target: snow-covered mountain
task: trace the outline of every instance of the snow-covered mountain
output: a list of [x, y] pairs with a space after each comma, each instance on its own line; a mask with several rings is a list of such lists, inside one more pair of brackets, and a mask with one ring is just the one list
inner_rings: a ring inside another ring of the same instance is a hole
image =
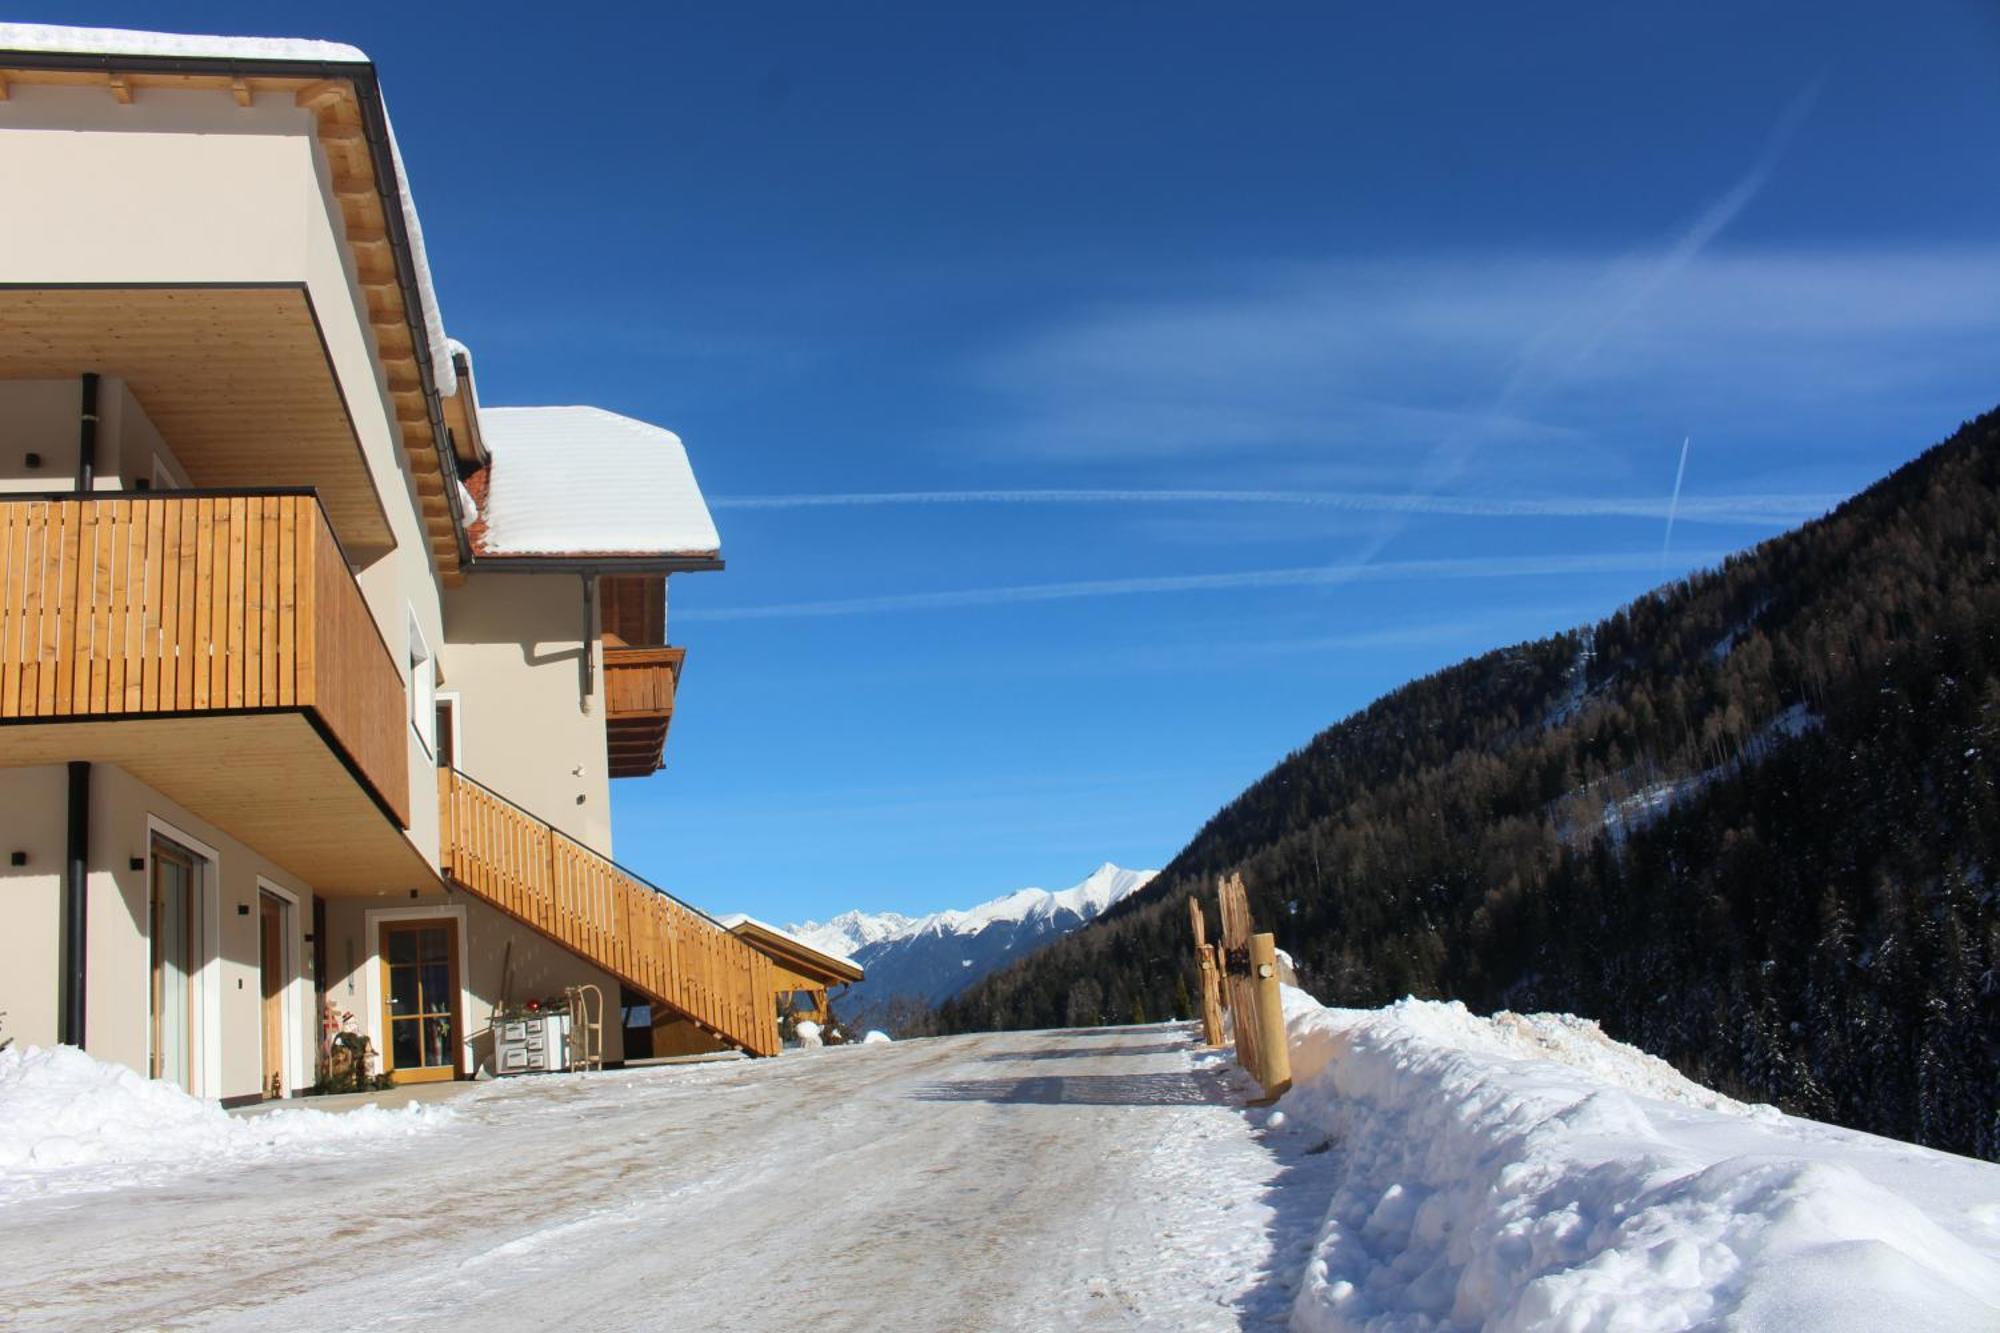
[[845, 912], [826, 921], [787, 925], [783, 929], [819, 949], [854, 959], [868, 975], [836, 1000], [836, 1012], [851, 1024], [881, 1023], [892, 998], [909, 995], [935, 1006], [1009, 961], [1083, 925], [1154, 878], [1156, 870], [1126, 870], [1107, 861], [1079, 883], [1061, 891], [1027, 887], [964, 910], [946, 910], [915, 918], [898, 913]]

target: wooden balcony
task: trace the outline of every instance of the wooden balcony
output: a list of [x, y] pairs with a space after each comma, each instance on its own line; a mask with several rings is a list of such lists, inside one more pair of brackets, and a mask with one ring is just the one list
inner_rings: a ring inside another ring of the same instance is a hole
[[119, 766], [324, 891], [378, 892], [435, 881], [435, 875], [403, 833], [409, 814], [405, 687], [314, 494], [306, 491], [148, 493], [0, 498], [0, 767], [87, 760]]
[[663, 748], [672, 717], [676, 692], [686, 649], [666, 646], [636, 647], [606, 644], [603, 651], [609, 773], [613, 778], [648, 776], [663, 766]]
[[728, 1044], [756, 1055], [775, 1055], [780, 1047], [773, 1001], [774, 974], [770, 960], [716, 923], [456, 770], [439, 769], [441, 859], [447, 877], [468, 892], [553, 939]]

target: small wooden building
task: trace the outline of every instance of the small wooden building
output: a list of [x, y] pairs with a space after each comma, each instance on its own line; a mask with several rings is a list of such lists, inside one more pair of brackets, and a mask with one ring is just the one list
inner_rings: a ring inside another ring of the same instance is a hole
[[[830, 1017], [829, 991], [864, 980], [864, 969], [848, 958], [827, 953], [778, 928], [740, 913], [719, 918], [722, 925], [742, 942], [771, 960], [772, 990], [770, 1001], [778, 1014], [825, 1025]], [[701, 1028], [682, 1019], [664, 1015], [667, 1020], [653, 1027], [653, 1053], [657, 1056], [693, 1054], [728, 1049]]]

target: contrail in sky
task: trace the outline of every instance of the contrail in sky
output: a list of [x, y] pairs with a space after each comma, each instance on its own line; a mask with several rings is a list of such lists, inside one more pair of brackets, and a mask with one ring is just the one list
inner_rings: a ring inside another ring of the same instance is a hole
[[[1567, 496], [1541, 497], [1492, 497], [1391, 492], [1195, 489], [989, 489], [981, 490], [774, 494], [710, 497], [714, 509], [769, 510], [894, 506], [1007, 505], [1136, 505], [1227, 504], [1314, 507], [1346, 511], [1486, 518], [1631, 518], [1656, 520], [1666, 515], [1668, 504], [1654, 498]], [[1790, 523], [1821, 515], [1842, 501], [1842, 495], [1802, 493], [1718, 496], [1690, 500], [1680, 514], [1689, 520], [1719, 523]]]
[[[1712, 202], [1630, 281], [1615, 301], [1581, 313], [1582, 335], [1570, 341], [1567, 356], [1552, 345], [1565, 330], [1559, 325], [1543, 331], [1525, 345], [1515, 366], [1486, 409], [1484, 420], [1498, 419], [1579, 370], [1628, 318], [1691, 264], [1750, 204], [1766, 185], [1825, 82], [1824, 73], [1807, 86], [1784, 108], [1748, 171]], [[1462, 473], [1478, 443], [1476, 430], [1456, 432], [1432, 447], [1412, 492], [1419, 495], [1435, 491]], [[1399, 518], [1380, 524], [1380, 529], [1352, 559], [1358, 565], [1371, 561], [1399, 535], [1406, 524]]]
[[1687, 465], [1691, 443], [1691, 435], [1684, 438], [1671, 499], [1667, 511], [1665, 532], [1660, 557], [1660, 572], [1664, 574]]
[[[1382, 562], [1360, 567], [1349, 564], [990, 587], [738, 607], [682, 609], [675, 612], [678, 620], [716, 621], [814, 617], [1036, 603], [1116, 596], [1308, 586], [1330, 586], [1366, 582], [1578, 575], [1652, 571], [1654, 558], [1650, 553], [1625, 553], [1488, 558], [1451, 558]], [[1721, 559], [1718, 552], [1700, 557], [1704, 564]]]

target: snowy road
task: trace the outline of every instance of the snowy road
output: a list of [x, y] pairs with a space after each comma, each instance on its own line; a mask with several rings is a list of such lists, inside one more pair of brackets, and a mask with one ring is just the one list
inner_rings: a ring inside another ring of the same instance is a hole
[[1191, 1052], [1184, 1028], [1159, 1027], [979, 1036], [791, 1054], [778, 1060], [648, 1069], [487, 1085], [451, 1102], [457, 1116], [431, 1134], [118, 1190], [31, 1200], [0, 1211], [0, 1323], [10, 1327], [298, 1327], [792, 1329], [1232, 1328], [1281, 1315], [1317, 1216], [1287, 1216], [1291, 1199], [1325, 1201], [1325, 1190], [1276, 1190], [1279, 1178], [1318, 1171], [1323, 1157], [1267, 1149], [1233, 1072]]

